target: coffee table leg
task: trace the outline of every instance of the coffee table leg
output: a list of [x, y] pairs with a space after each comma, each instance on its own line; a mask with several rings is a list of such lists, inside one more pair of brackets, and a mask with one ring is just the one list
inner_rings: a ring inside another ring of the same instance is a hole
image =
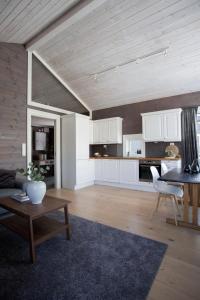
[[31, 262], [34, 263], [36, 259], [35, 249], [34, 242], [33, 224], [31, 217], [29, 220], [29, 242], [30, 256]]
[[64, 208], [65, 220], [65, 224], [69, 226], [66, 228], [66, 234], [67, 240], [70, 240], [70, 232], [69, 223], [68, 208], [66, 205]]

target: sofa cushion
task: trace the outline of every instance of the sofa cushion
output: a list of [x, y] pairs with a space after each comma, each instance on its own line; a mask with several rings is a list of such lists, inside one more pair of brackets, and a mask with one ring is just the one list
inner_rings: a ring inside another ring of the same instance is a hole
[[12, 170], [8, 170], [0, 169], [0, 189], [5, 188], [13, 188], [15, 187], [15, 183], [16, 171]]
[[0, 189], [0, 198], [3, 197], [12, 196], [12, 195], [21, 193], [22, 191], [21, 189], [11, 188], [4, 188]]

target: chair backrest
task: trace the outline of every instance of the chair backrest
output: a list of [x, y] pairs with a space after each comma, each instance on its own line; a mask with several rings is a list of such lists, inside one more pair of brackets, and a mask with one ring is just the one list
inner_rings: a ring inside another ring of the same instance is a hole
[[151, 166], [150, 168], [153, 179], [153, 184], [155, 188], [156, 188], [159, 182], [158, 181], [159, 176], [160, 177], [159, 173], [156, 167], [155, 166]]
[[161, 164], [161, 165], [163, 173], [165, 174], [169, 171], [167, 165], [164, 163]]

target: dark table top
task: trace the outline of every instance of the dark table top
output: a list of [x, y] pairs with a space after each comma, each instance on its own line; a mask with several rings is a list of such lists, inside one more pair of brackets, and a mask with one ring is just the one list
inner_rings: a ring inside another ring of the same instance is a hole
[[159, 180], [164, 181], [175, 182], [191, 184], [200, 184], [200, 173], [196, 174], [185, 173], [182, 169], [174, 169], [168, 172], [164, 175], [159, 178]]
[[57, 198], [55, 197], [45, 196], [41, 204], [34, 205], [29, 201], [21, 203], [8, 197], [4, 197], [0, 198], [0, 206], [8, 210], [9, 211], [21, 216], [26, 217], [30, 217], [33, 219], [35, 219], [48, 213], [62, 208], [70, 203], [72, 201]]

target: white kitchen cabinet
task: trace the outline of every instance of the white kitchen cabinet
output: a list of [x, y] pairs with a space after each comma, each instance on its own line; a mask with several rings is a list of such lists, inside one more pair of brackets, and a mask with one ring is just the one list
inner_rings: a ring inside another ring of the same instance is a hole
[[139, 160], [125, 159], [94, 159], [95, 169], [95, 178], [94, 182], [97, 184], [104, 185], [114, 186], [139, 190], [150, 191], [154, 191], [152, 184], [140, 182], [139, 179]]
[[80, 116], [76, 116], [75, 122], [76, 129], [75, 127], [76, 143], [76, 158], [79, 159], [88, 159], [89, 157], [89, 118]]
[[131, 184], [138, 183], [139, 181], [139, 161], [137, 160], [130, 160], [104, 159], [96, 159], [95, 162], [95, 179], [96, 181], [100, 181], [123, 184]]
[[112, 182], [119, 182], [119, 160], [111, 159], [103, 159], [103, 166], [102, 170], [103, 176], [103, 181]]
[[93, 184], [94, 180], [94, 165], [92, 171], [92, 164], [89, 159], [89, 117], [83, 115], [77, 114], [71, 114], [62, 117], [62, 187], [70, 189], [76, 189]]
[[173, 110], [168, 110], [148, 113], [142, 114], [142, 119], [143, 137], [145, 141], [149, 142], [162, 141], [166, 142], [173, 141], [181, 141], [181, 109], [171, 109]]
[[181, 111], [179, 110], [170, 110], [169, 112], [165, 112], [164, 115], [164, 140], [167, 141], [181, 141]]
[[93, 134], [94, 136], [93, 131], [93, 121], [91, 120], [89, 120], [89, 144], [93, 144]]
[[95, 180], [98, 181], [115, 182], [119, 182], [119, 160], [111, 159], [96, 159], [95, 162]]
[[122, 143], [122, 118], [118, 118], [117, 116], [117, 118], [113, 118], [97, 120], [93, 121], [93, 144], [107, 144], [118, 143]]
[[95, 162], [95, 180], [98, 181], [103, 181], [103, 160], [101, 159], [97, 159], [93, 162]]
[[147, 141], [161, 141], [163, 138], [163, 118], [162, 114], [152, 114], [148, 115], [144, 115], [142, 119], [143, 135], [144, 140]]
[[138, 183], [139, 181], [139, 160], [120, 160], [120, 183], [125, 184], [131, 184]]
[[79, 159], [77, 160], [76, 169], [76, 182], [77, 186], [84, 186], [88, 184], [86, 183], [92, 182], [93, 184], [94, 180], [94, 161], [89, 159]]

